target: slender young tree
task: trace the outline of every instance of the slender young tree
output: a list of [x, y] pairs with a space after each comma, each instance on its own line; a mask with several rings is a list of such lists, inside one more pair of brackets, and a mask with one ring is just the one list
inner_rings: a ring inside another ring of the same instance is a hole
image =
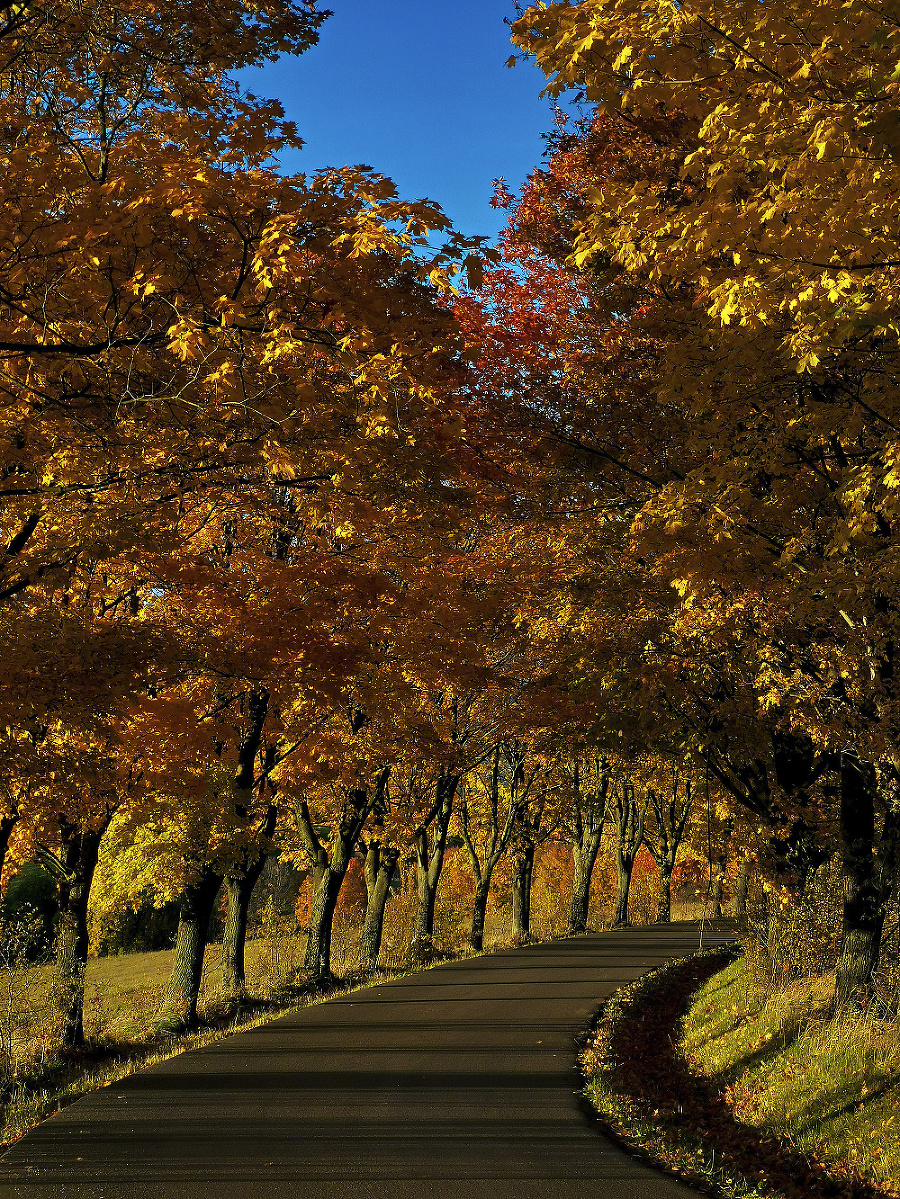
[[634, 783], [627, 777], [621, 777], [613, 783], [611, 791], [610, 817], [615, 829], [616, 839], [615, 846], [617, 874], [617, 894], [611, 928], [628, 926], [628, 906], [632, 872], [635, 859], [643, 841], [646, 812], [650, 801], [646, 795], [642, 803], [637, 795]]
[[372, 784], [345, 789], [332, 823], [327, 826], [327, 832], [313, 820], [306, 800], [300, 800], [295, 809], [297, 830], [311, 867], [312, 893], [309, 934], [304, 967], [307, 981], [318, 988], [330, 986], [333, 981], [331, 966], [331, 943], [333, 919], [339, 893], [350, 862], [369, 817], [383, 803], [391, 768], [389, 764], [379, 769]]
[[438, 885], [443, 867], [448, 831], [454, 808], [454, 803], [461, 776], [459, 772], [442, 768], [434, 780], [435, 796], [434, 802], [416, 829], [414, 845], [417, 889], [417, 904], [414, 936], [410, 946], [410, 954], [414, 959], [427, 960], [434, 954], [433, 942], [435, 910]]
[[660, 892], [655, 923], [669, 923], [671, 918], [671, 902], [672, 876], [691, 812], [694, 798], [692, 776], [683, 774], [674, 762], [671, 766], [671, 784], [665, 794], [654, 786], [648, 787], [648, 797], [653, 819], [648, 827], [645, 821], [644, 842], [660, 872]]
[[385, 911], [400, 854], [399, 847], [384, 844], [376, 837], [371, 837], [365, 848], [365, 864], [364, 868], [367, 896], [367, 900], [359, 949], [358, 966], [361, 971], [372, 972], [377, 969], [382, 940]]
[[493, 871], [509, 849], [516, 823], [543, 768], [540, 762], [528, 762], [528, 748], [518, 740], [496, 743], [488, 761], [489, 770], [476, 771], [466, 785], [466, 792], [457, 814], [460, 831], [467, 851], [475, 885], [469, 944], [478, 952], [482, 951], [487, 907]]

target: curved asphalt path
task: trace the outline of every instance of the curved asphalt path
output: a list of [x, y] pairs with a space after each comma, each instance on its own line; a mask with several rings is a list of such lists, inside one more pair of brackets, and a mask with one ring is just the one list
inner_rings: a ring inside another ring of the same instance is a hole
[[[632, 1159], [596, 1132], [580, 1110], [576, 1041], [605, 997], [652, 967], [698, 948], [698, 925], [684, 923], [593, 934], [449, 964], [311, 1007], [156, 1065], [79, 1100], [17, 1142], [0, 1161], [0, 1199], [356, 1199], [675, 1199], [696, 1193]], [[703, 944], [724, 942], [730, 934], [706, 929]]]

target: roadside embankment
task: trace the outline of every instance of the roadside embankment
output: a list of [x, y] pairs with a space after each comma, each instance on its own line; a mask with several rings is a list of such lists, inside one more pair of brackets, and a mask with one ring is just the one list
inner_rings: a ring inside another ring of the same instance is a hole
[[900, 1119], [900, 1050], [895, 1025], [848, 1017], [825, 1023], [827, 981], [799, 983], [770, 997], [754, 984], [744, 960], [722, 950], [697, 955], [644, 977], [609, 1000], [582, 1055], [587, 1094], [603, 1126], [636, 1152], [709, 1193], [727, 1197], [803, 1199], [808, 1196], [844, 1196], [861, 1199], [900, 1193], [900, 1148], [895, 1128]]

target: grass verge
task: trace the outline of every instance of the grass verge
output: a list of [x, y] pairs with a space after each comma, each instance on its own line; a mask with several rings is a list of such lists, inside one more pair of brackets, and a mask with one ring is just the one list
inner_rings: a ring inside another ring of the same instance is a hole
[[[632, 1152], [710, 1194], [730, 1199], [804, 1199], [813, 1196], [873, 1199], [895, 1193], [884, 1180], [866, 1179], [853, 1162], [827, 1162], [817, 1154], [803, 1152], [775, 1129], [750, 1126], [737, 1117], [722, 1079], [696, 1076], [678, 1049], [684, 1013], [701, 987], [696, 1003], [707, 1007], [714, 993], [725, 999], [721, 971], [731, 965], [735, 950], [711, 950], [652, 972], [616, 994], [605, 1006], [580, 1058], [586, 1078], [585, 1092], [603, 1127]], [[740, 1020], [739, 1012], [719, 1013], [720, 1031]]]
[[720, 1089], [738, 1122], [764, 1134], [780, 1136], [801, 1152], [823, 1161], [834, 1172], [863, 1178], [896, 1194], [900, 1193], [900, 1024], [869, 1013], [849, 1012], [834, 1020], [828, 1018], [834, 984], [833, 975], [801, 979], [771, 994], [761, 987], [747, 962], [741, 958], [699, 990], [685, 1018], [682, 1048], [692, 1072], [703, 1076]]

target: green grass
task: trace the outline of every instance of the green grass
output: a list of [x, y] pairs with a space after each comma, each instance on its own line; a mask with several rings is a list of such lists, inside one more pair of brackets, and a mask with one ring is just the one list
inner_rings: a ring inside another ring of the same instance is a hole
[[698, 993], [685, 1019], [682, 1047], [692, 1070], [720, 1086], [738, 1122], [765, 1133], [781, 1137], [796, 1149], [842, 1171], [852, 1172], [900, 1194], [900, 1024], [857, 1013], [829, 1021], [827, 1014], [834, 986], [833, 976], [802, 980], [769, 996], [758, 984], [743, 958], [709, 981]]

